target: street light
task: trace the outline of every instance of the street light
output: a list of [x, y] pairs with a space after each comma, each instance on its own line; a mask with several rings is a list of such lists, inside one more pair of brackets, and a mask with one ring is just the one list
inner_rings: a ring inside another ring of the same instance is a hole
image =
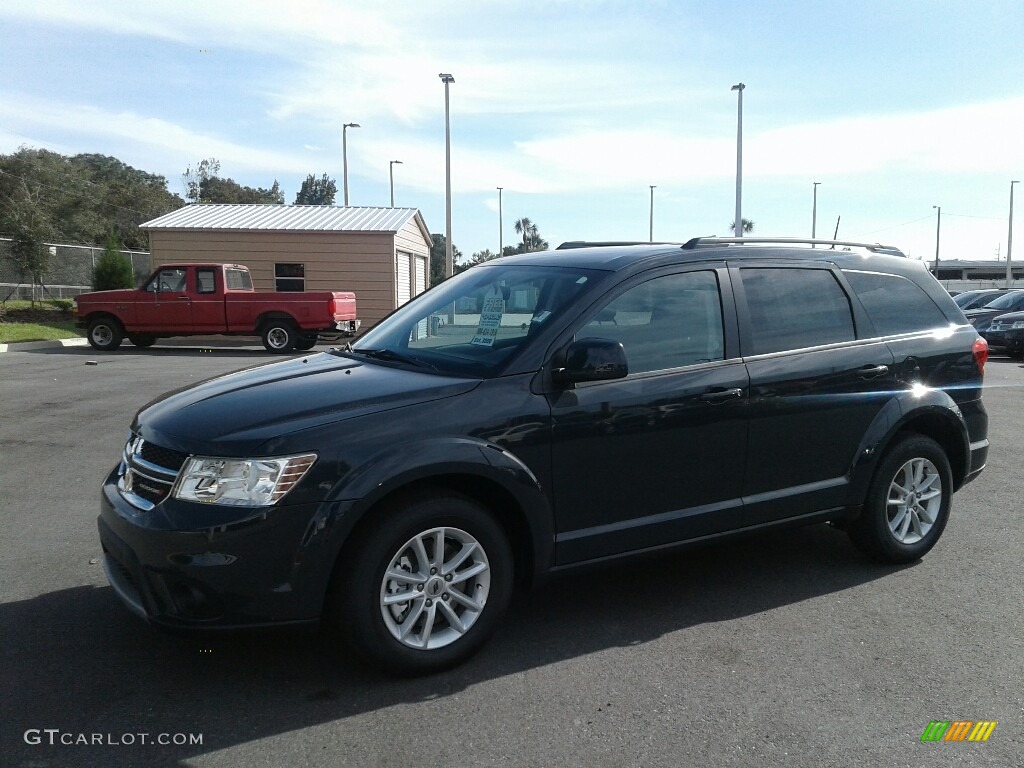
[[1013, 223], [1013, 194], [1014, 190], [1013, 185], [1021, 182], [1018, 180], [1010, 181], [1010, 195], [1009, 218], [1007, 253], [1006, 278], [1006, 288], [1010, 290], [1012, 282], [1012, 245]]
[[936, 279], [938, 279], [939, 273], [939, 255], [940, 237], [941, 215], [941, 206], [931, 206], [938, 211], [937, 212], [936, 245], [934, 270]]
[[[812, 217], [812, 240], [816, 239], [816, 211], [817, 205], [816, 201], [817, 197], [817, 188], [820, 184], [820, 182], [813, 182], [813, 194]], [[813, 243], [811, 247], [815, 247]]]
[[503, 252], [503, 224], [502, 217], [503, 213], [502, 208], [502, 195], [503, 187], [499, 187], [495, 188], [499, 191], [499, 246], [498, 257], [502, 256]]
[[654, 190], [656, 187], [656, 185], [650, 185], [650, 219], [649, 238], [649, 242], [653, 243], [653, 228], [654, 206]]
[[732, 86], [731, 90], [738, 92], [737, 146], [736, 194], [735, 211], [735, 219], [734, 228], [736, 237], [743, 237], [743, 226], [741, 214], [742, 174], [742, 96], [745, 86], [742, 82]]
[[449, 84], [455, 81], [451, 74], [440, 73], [439, 77], [445, 85], [445, 137], [446, 159], [446, 216], [445, 275], [450, 278], [453, 274], [453, 256], [451, 214], [451, 180], [450, 157], [450, 123], [449, 100]]
[[347, 129], [350, 127], [357, 128], [361, 126], [356, 123], [345, 123], [343, 126], [343, 175], [344, 197], [344, 206], [349, 207], [348, 166], [347, 155]]
[[395, 207], [394, 199], [393, 164], [404, 164], [399, 160], [389, 161], [389, 170], [390, 192], [390, 207], [393, 208]]

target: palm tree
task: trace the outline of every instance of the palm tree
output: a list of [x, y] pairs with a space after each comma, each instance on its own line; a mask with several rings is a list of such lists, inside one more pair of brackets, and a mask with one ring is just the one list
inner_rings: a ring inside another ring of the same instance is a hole
[[529, 218], [525, 217], [515, 221], [514, 227], [517, 234], [521, 234], [523, 239], [523, 245], [524, 251], [528, 249], [531, 232], [536, 233], [536, 227]]
[[[753, 231], [755, 226], [754, 222], [745, 218], [741, 218], [743, 233], [749, 234]], [[729, 232], [735, 232], [735, 220], [729, 225]]]

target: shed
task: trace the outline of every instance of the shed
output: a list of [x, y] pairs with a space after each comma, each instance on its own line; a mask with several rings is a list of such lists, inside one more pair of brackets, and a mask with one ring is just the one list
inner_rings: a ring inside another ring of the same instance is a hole
[[149, 233], [153, 264], [200, 261], [244, 264], [250, 269], [256, 290], [299, 291], [328, 290], [355, 291], [363, 330], [373, 325], [392, 310], [429, 287], [430, 234], [418, 208], [351, 207], [256, 204], [199, 204], [189, 205], [140, 225]]

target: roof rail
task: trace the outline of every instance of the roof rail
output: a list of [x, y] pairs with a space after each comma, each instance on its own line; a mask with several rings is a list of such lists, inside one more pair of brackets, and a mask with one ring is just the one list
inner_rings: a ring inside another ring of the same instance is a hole
[[557, 246], [554, 250], [561, 250], [590, 247], [610, 247], [623, 246], [646, 245], [665, 245], [670, 243], [643, 241], [581, 241], [566, 241]]
[[828, 246], [833, 250], [838, 246], [861, 248], [876, 253], [907, 257], [898, 247], [874, 243], [803, 238], [747, 237], [697, 237], [686, 242], [681, 248], [686, 249], [693, 249], [723, 244], [748, 244], [821, 245]]

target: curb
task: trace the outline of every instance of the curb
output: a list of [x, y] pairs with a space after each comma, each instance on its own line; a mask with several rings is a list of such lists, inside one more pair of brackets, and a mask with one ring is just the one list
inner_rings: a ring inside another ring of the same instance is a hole
[[76, 337], [74, 338], [44, 341], [9, 343], [0, 343], [0, 353], [4, 353], [10, 351], [24, 351], [51, 348], [72, 347], [88, 346], [88, 339]]

